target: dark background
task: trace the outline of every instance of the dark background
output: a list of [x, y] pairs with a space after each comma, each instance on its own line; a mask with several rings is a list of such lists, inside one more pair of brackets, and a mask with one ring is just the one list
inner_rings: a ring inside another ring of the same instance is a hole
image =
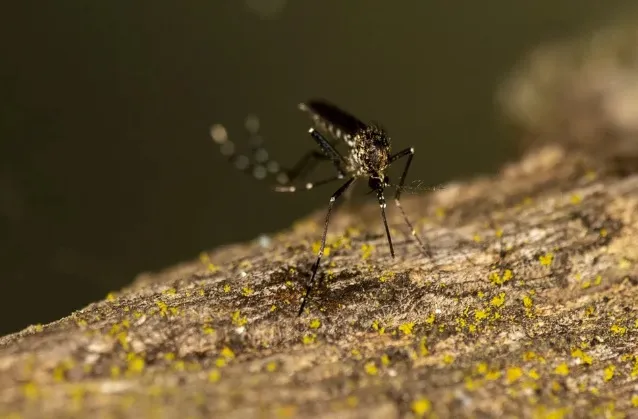
[[379, 120], [390, 131], [397, 149], [412, 145], [418, 150], [411, 177], [432, 184], [495, 170], [514, 150], [496, 115], [493, 98], [496, 86], [523, 54], [537, 44], [590, 27], [632, 1], [571, 0], [407, 1], [338, 0], [309, 2], [276, 0], [212, 1], [62, 1], [8, 2], [0, 16], [0, 274], [1, 279], [0, 334], [58, 318], [127, 284], [139, 271], [160, 269], [223, 243], [244, 240], [279, 229], [327, 202], [329, 191], [323, 189], [302, 196], [274, 194], [264, 184], [232, 170], [207, 135], [211, 123], [224, 122], [236, 142], [241, 142], [243, 117], [252, 111], [260, 116], [271, 150], [280, 162], [290, 163], [313, 144], [307, 135], [308, 119], [297, 110], [296, 104], [311, 97], [325, 97], [367, 120]]

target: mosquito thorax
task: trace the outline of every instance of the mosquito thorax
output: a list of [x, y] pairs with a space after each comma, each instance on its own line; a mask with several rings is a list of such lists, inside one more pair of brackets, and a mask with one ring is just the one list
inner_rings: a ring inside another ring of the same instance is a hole
[[[390, 140], [387, 134], [381, 129], [375, 126], [368, 126], [367, 128], [358, 132], [354, 138], [355, 143], [352, 152], [352, 167], [361, 175], [367, 174], [374, 175], [382, 170], [389, 164], [390, 147]], [[381, 180], [384, 177], [380, 176]]]

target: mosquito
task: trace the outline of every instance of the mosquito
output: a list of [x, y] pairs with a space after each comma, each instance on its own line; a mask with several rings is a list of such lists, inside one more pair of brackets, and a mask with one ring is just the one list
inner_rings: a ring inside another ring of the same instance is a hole
[[[330, 196], [319, 250], [298, 311], [298, 317], [302, 314], [312, 292], [320, 263], [324, 253], [329, 223], [335, 202], [345, 193], [351, 189], [357, 180], [366, 179], [371, 192], [376, 194], [391, 255], [394, 259], [395, 252], [386, 217], [386, 199], [384, 193], [385, 188], [393, 186], [385, 172], [393, 163], [407, 157], [393, 200], [399, 209], [412, 235], [426, 255], [431, 258], [430, 250], [419, 237], [401, 205], [400, 199], [404, 184], [415, 153], [413, 146], [406, 148], [393, 154], [391, 150], [391, 140], [386, 131], [376, 123], [366, 124], [347, 112], [324, 100], [316, 99], [299, 104], [298, 108], [309, 115], [314, 126], [307, 131], [320, 149], [308, 152], [289, 170], [284, 169], [276, 162], [270, 159], [266, 150], [261, 146], [262, 140], [258, 134], [259, 123], [256, 118], [247, 118], [246, 127], [250, 135], [254, 154], [252, 159], [236, 152], [234, 144], [229, 139], [225, 128], [219, 124], [211, 126], [211, 135], [214, 141], [220, 145], [222, 154], [226, 155], [238, 169], [251, 172], [259, 180], [271, 175], [276, 177], [275, 191], [291, 193], [306, 190], [341, 180], [347, 180]], [[321, 161], [329, 161], [336, 170], [333, 176], [302, 184], [297, 181], [306, 175]], [[343, 154], [336, 149], [338, 144], [344, 144], [348, 148]]]

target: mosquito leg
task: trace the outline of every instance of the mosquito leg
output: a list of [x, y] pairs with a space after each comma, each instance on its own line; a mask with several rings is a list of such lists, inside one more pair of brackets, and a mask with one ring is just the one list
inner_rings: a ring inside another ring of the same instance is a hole
[[[252, 150], [251, 154], [243, 154], [238, 152], [235, 143], [229, 139], [226, 129], [223, 125], [216, 124], [211, 127], [210, 134], [214, 142], [218, 144], [221, 152], [235, 167], [241, 171], [249, 173], [258, 180], [273, 177], [279, 185], [287, 185], [300, 178], [305, 176], [316, 167], [317, 163], [324, 161], [330, 161], [334, 164], [333, 155], [329, 156], [320, 151], [314, 150], [305, 154], [291, 169], [284, 169], [277, 161], [272, 160], [267, 150], [263, 146], [263, 138], [258, 134], [259, 124], [257, 119], [253, 117], [246, 120], [246, 129], [249, 135], [248, 141]], [[328, 148], [333, 146], [328, 143]]]
[[323, 233], [317, 259], [312, 268], [312, 274], [310, 280], [307, 285], [304, 296], [303, 296], [300, 308], [298, 312], [298, 316], [301, 315], [310, 296], [321, 259], [324, 252], [331, 211], [336, 200], [352, 185], [356, 178], [351, 178], [344, 184], [331, 196], [325, 220]]
[[330, 160], [333, 164], [338, 173], [337, 175], [320, 181], [306, 183], [303, 188], [290, 184], [292, 180], [296, 177], [296, 173], [292, 171], [294, 176], [289, 176], [289, 182], [275, 187], [275, 190], [279, 192], [295, 192], [299, 190], [309, 190], [313, 188], [345, 177], [345, 173], [343, 169], [344, 161], [345, 161], [339, 152], [335, 149], [333, 145], [329, 142], [317, 131], [311, 128], [309, 131], [310, 134], [323, 151], [323, 154], [315, 151], [316, 155], [311, 153], [304, 157], [295, 167], [300, 167], [303, 165], [307, 165], [304, 160], [309, 160], [313, 155], [315, 159], [323, 158], [325, 160]]
[[381, 210], [381, 213], [386, 234], [391, 254], [394, 259], [395, 255], [392, 241], [391, 236], [387, 222], [385, 210], [386, 206], [385, 198], [381, 189], [377, 193], [379, 205]]
[[314, 150], [307, 153], [290, 169], [286, 171], [287, 176], [290, 183], [291, 183], [297, 179], [302, 178], [310, 172], [315, 168], [317, 163], [328, 160], [326, 156], [319, 152]]
[[425, 245], [423, 241], [418, 236], [412, 224], [404, 210], [400, 202], [401, 193], [404, 186], [405, 180], [413, 158], [415, 153], [414, 148], [411, 147], [398, 152], [389, 158], [389, 164], [403, 157], [409, 156], [401, 176], [395, 196], [395, 203], [401, 212], [405, 222], [410, 229], [410, 232], [427, 256], [432, 260], [432, 254], [429, 245]]
[[321, 148], [321, 152], [317, 151], [313, 151], [305, 155], [290, 171], [281, 173], [278, 177], [281, 185], [274, 188], [278, 191], [294, 192], [301, 188], [291, 185], [294, 180], [307, 173], [315, 166], [318, 161], [324, 160], [328, 160], [332, 162], [339, 175], [333, 178], [318, 182], [306, 184], [306, 190], [312, 189], [315, 186], [326, 183], [333, 180], [345, 177], [344, 170], [345, 161], [343, 157], [334, 147], [331, 143], [316, 130], [310, 128], [309, 133]]
[[312, 137], [317, 143], [326, 157], [332, 161], [336, 168], [339, 173], [345, 173], [345, 159], [325, 137], [319, 132], [313, 128], [309, 129], [309, 133]]
[[309, 182], [302, 186], [304, 187], [300, 187], [293, 185], [286, 185], [276, 186], [275, 189], [276, 192], [296, 192], [302, 190], [310, 190], [315, 187], [319, 186], [338, 180], [345, 178], [342, 174], [337, 174], [339, 175], [334, 176], [314, 182]]

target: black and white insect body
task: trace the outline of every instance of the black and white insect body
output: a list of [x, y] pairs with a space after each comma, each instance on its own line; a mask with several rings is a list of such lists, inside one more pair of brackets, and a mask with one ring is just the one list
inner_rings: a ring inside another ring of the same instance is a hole
[[[261, 146], [261, 138], [258, 134], [258, 122], [254, 119], [246, 120], [246, 127], [251, 136], [254, 154], [252, 159], [236, 153], [234, 145], [228, 138], [225, 128], [220, 125], [214, 125], [211, 129], [211, 135], [214, 141], [220, 144], [221, 150], [239, 169], [252, 172], [256, 178], [265, 178], [269, 175], [275, 176], [277, 184], [274, 189], [280, 192], [293, 192], [312, 189], [317, 186], [340, 180], [347, 179], [330, 197], [320, 246], [316, 260], [312, 267], [312, 274], [305, 291], [298, 314], [302, 313], [312, 291], [320, 262], [324, 253], [327, 233], [331, 214], [335, 202], [360, 179], [366, 178], [371, 192], [376, 194], [391, 255], [395, 256], [394, 248], [386, 217], [386, 203], [384, 193], [386, 187], [397, 186], [394, 200], [413, 236], [427, 255], [431, 256], [429, 250], [416, 234], [412, 224], [401, 206], [400, 198], [407, 174], [414, 155], [414, 148], [410, 147], [392, 154], [390, 138], [384, 129], [374, 124], [366, 124], [348, 113], [323, 100], [311, 100], [299, 105], [300, 110], [307, 112], [315, 125], [309, 130], [309, 134], [319, 147], [320, 151], [312, 151], [303, 156], [293, 168], [285, 170], [277, 163], [269, 159], [268, 154]], [[319, 161], [328, 161], [332, 163], [336, 173], [330, 177], [299, 185], [297, 181], [304, 177]], [[385, 172], [390, 165], [403, 157], [408, 157], [398, 184], [392, 186]], [[336, 147], [340, 143], [347, 145], [347, 153], [341, 154]]]

